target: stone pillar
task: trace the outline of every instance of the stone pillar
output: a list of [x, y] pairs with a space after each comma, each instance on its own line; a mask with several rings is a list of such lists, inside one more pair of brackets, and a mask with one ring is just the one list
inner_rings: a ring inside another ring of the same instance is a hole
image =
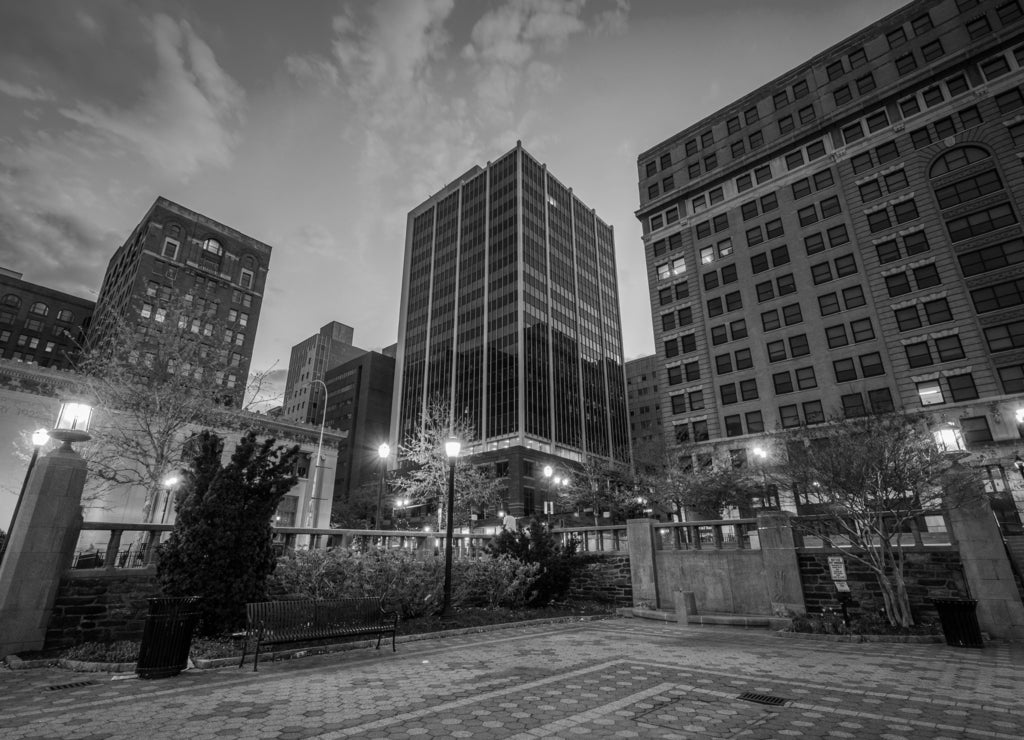
[[659, 602], [654, 531], [656, 520], [646, 518], [627, 520], [627, 532], [630, 561], [633, 607], [646, 606], [653, 609], [659, 608]]
[[1017, 589], [1005, 547], [989, 503], [983, 500], [949, 510], [949, 520], [959, 548], [960, 556], [971, 598], [978, 600], [977, 611], [979, 626], [991, 636], [999, 639], [1024, 640], [1024, 605]]
[[790, 612], [797, 614], [804, 614], [806, 610], [791, 520], [792, 514], [785, 511], [766, 510], [757, 512], [758, 537], [771, 611], [774, 616], [785, 616]]
[[86, 477], [86, 462], [70, 448], [57, 450], [38, 460], [27, 486], [4, 560], [0, 566], [0, 651], [0, 657], [43, 648], [48, 624], [61, 577], [70, 565], [82, 523], [81, 497]]

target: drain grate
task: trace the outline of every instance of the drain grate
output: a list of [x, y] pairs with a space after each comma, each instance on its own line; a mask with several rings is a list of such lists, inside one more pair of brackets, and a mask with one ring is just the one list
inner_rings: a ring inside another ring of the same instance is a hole
[[55, 691], [95, 685], [99, 685], [97, 681], [91, 680], [86, 680], [84, 681], [80, 681], [63, 684], [46, 686], [46, 690], [51, 691]]
[[786, 698], [772, 695], [749, 692], [745, 692], [737, 697], [741, 700], [771, 706], [782, 706], [788, 701]]

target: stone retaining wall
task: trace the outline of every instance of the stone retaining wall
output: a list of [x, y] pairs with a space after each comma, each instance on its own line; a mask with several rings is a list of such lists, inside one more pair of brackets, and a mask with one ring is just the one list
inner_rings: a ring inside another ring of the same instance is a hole
[[153, 568], [134, 571], [94, 572], [87, 573], [71, 571], [62, 578], [46, 634], [45, 649], [59, 649], [90, 641], [103, 642], [140, 639], [148, 610], [147, 598], [160, 595]]
[[[925, 615], [934, 617], [938, 614], [929, 599], [937, 598], [962, 598], [967, 597], [959, 552], [952, 550], [928, 552], [906, 552], [906, 577], [908, 594], [915, 616]], [[805, 602], [808, 611], [814, 613], [826, 608], [838, 609], [837, 591], [830, 576], [828, 556], [837, 554], [829, 551], [814, 553], [803, 551], [797, 553]], [[851, 614], [878, 614], [884, 603], [875, 575], [864, 566], [848, 558], [844, 558], [852, 599], [849, 608]]]
[[591, 601], [625, 606], [632, 605], [632, 586], [629, 554], [622, 552], [609, 552], [607, 553], [582, 553], [578, 556], [583, 564], [574, 579], [568, 594], [569, 599]]

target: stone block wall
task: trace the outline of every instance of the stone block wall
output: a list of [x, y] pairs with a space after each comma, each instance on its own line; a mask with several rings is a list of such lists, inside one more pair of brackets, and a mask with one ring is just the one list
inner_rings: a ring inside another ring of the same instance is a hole
[[607, 553], [583, 553], [579, 555], [582, 565], [574, 578], [568, 594], [568, 599], [592, 601], [623, 606], [632, 606], [632, 586], [629, 554], [624, 552], [609, 552]]
[[[925, 552], [907, 552], [905, 569], [908, 594], [915, 616], [938, 617], [930, 598], [963, 598], [967, 596], [959, 552], [952, 550]], [[828, 557], [836, 553], [828, 551], [811, 553], [803, 550], [797, 554], [806, 607], [810, 613], [817, 613], [826, 608], [838, 609], [837, 591], [830, 576]], [[850, 559], [844, 558], [852, 600], [848, 607], [851, 615], [876, 614], [885, 606], [875, 575], [864, 566]]]
[[97, 572], [86, 575], [71, 571], [62, 578], [47, 630], [45, 649], [60, 649], [86, 642], [106, 642], [141, 639], [148, 608], [147, 598], [160, 595], [153, 568], [134, 571]]

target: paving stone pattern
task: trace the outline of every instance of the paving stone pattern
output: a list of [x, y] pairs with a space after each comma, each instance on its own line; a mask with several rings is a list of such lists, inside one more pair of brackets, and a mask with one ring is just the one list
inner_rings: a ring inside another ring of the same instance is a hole
[[[232, 668], [186, 672], [175, 678], [151, 681], [50, 669], [0, 672], [0, 736], [7, 740], [128, 738], [210, 740], [221, 738], [574, 738], [908, 738], [1020, 738], [1024, 722], [1024, 645], [991, 643], [979, 651], [941, 645], [848, 644], [783, 640], [767, 632], [721, 627], [689, 627], [627, 618], [596, 622], [538, 625], [400, 644], [398, 653], [369, 648], [262, 665], [258, 673]], [[781, 707], [739, 698], [744, 693], [784, 699]], [[97, 683], [52, 690], [48, 688], [90, 681]]]

